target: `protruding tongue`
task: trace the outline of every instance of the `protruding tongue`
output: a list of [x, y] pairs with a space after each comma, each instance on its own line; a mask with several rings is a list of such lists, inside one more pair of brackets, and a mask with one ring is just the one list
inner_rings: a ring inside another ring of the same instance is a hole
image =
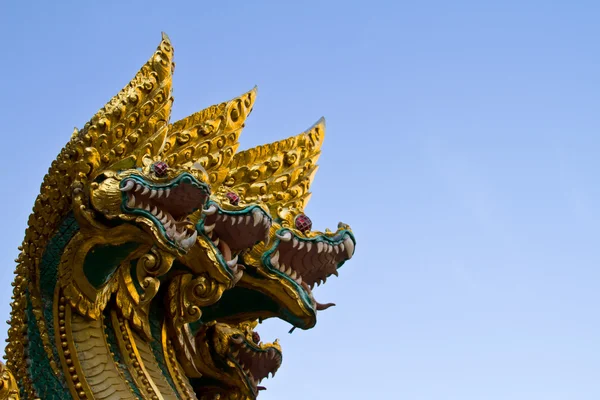
[[315, 299], [316, 309], [316, 310], [321, 311], [325, 310], [331, 307], [337, 305], [334, 303], [330, 303], [322, 304], [318, 302]]

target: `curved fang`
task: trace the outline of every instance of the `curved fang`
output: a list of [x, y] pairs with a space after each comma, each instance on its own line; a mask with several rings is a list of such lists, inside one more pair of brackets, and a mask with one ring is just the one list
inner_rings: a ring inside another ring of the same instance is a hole
[[120, 191], [124, 191], [123, 192], [131, 190], [134, 187], [135, 183], [131, 180], [127, 180], [125, 184], [121, 189], [120, 187]]
[[215, 214], [218, 210], [217, 206], [215, 204], [211, 204], [208, 209], [204, 209], [203, 212], [206, 215], [211, 215]]
[[315, 300], [316, 306], [316, 310], [321, 311], [325, 310], [331, 307], [336, 305], [337, 304], [333, 303], [322, 304], [316, 301]]
[[289, 232], [285, 232], [283, 235], [277, 234], [275, 235], [281, 240], [287, 242], [291, 240], [292, 240], [292, 233], [288, 231]]

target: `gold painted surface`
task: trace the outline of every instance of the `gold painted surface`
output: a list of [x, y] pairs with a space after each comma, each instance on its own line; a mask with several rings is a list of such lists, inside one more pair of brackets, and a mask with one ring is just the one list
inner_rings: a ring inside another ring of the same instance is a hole
[[77, 350], [78, 359], [86, 381], [94, 395], [94, 399], [101, 400], [116, 399], [136, 399], [129, 386], [119, 371], [111, 355], [110, 349], [106, 341], [103, 323], [101, 319], [97, 320], [89, 320], [74, 312], [71, 318], [72, 339]]
[[120, 351], [123, 357], [123, 361], [127, 367], [136, 385], [140, 390], [145, 398], [155, 400], [164, 400], [159, 390], [147, 369], [138, 349], [127, 320], [120, 317], [116, 311], [111, 311], [111, 315], [112, 323], [115, 328], [115, 334]]
[[167, 381], [162, 372], [147, 340], [138, 335], [135, 331], [131, 331], [133, 340], [135, 341], [135, 345], [138, 351], [144, 366], [147, 372], [151, 378], [161, 396], [166, 400], [179, 400], [173, 389]]
[[20, 400], [19, 389], [16, 381], [13, 375], [9, 369], [0, 361], [0, 400]]
[[267, 204], [273, 217], [277, 216], [282, 209], [292, 207], [303, 209], [310, 197], [309, 187], [318, 168], [316, 162], [320, 155], [320, 151], [325, 134], [325, 120], [321, 119], [308, 130], [299, 135], [277, 142], [260, 146], [237, 153], [230, 165], [230, 170], [223, 185], [233, 188], [248, 202], [263, 202]]
[[[17, 262], [7, 351], [7, 368], [2, 374], [0, 400], [15, 395], [15, 380], [22, 382], [24, 398], [37, 399], [28, 370], [25, 306], [27, 290], [45, 354], [54, 373], [64, 376], [72, 398], [103, 399], [135, 398], [122, 372], [115, 364], [104, 335], [103, 310], [108, 307], [124, 362], [144, 397], [151, 399], [197, 398], [187, 376], [199, 377], [204, 371], [232, 385], [240, 385], [239, 379], [229, 376], [215, 365], [199, 367], [198, 354], [210, 356], [202, 339], [191, 335], [189, 324], [200, 319], [203, 307], [217, 303], [224, 291], [241, 282], [259, 291], [255, 283], [244, 281], [241, 269], [229, 273], [220, 265], [218, 251], [207, 238], [199, 236], [191, 249], [182, 248], [166, 240], [164, 233], [150, 217], [125, 212], [121, 190], [123, 181], [135, 175], [160, 186], [185, 173], [211, 185], [213, 198], [227, 208], [225, 192], [239, 192], [243, 204], [256, 203], [279, 221], [269, 232], [271, 242], [280, 226], [293, 228], [293, 218], [302, 212], [310, 196], [309, 187], [315, 174], [326, 125], [322, 119], [306, 132], [285, 140], [237, 153], [239, 136], [256, 98], [256, 89], [230, 101], [212, 106], [174, 123], [169, 123], [172, 101], [173, 47], [165, 34], [158, 49], [127, 86], [115, 96], [80, 130], [76, 130], [49, 169], [34, 205]], [[60, 256], [54, 300], [53, 325], [44, 319], [40, 264], [51, 238], [59, 234], [58, 227], [69, 213], [73, 213], [79, 229]], [[123, 244], [137, 242], [140, 247], [126, 257], [112, 277], [98, 289], [91, 285], [83, 271], [86, 256], [95, 246]], [[151, 300], [165, 305], [167, 322], [163, 325], [163, 347], [168, 369], [178, 393], [168, 384], [151, 350], [149, 312]], [[290, 306], [296, 299], [285, 281], [268, 278], [268, 283], [282, 304]], [[222, 324], [215, 344], [219, 352], [227, 353], [225, 347], [234, 332], [249, 332], [248, 326], [228, 327]], [[257, 262], [268, 247], [259, 242], [247, 255], [250, 262]], [[222, 392], [213, 398], [238, 400], [255, 398], [241, 392]], [[153, 173], [152, 163], [165, 160], [169, 167], [164, 178]], [[186, 268], [171, 270], [175, 262]], [[53, 347], [58, 349], [59, 359], [55, 359]]]

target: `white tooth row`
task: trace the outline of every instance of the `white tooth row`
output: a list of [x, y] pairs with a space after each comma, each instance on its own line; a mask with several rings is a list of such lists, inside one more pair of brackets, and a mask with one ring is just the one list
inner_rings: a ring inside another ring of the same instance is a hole
[[163, 188], [151, 189], [138, 183], [134, 182], [135, 181], [130, 179], [125, 182], [125, 184], [120, 190], [124, 192], [133, 192], [130, 194], [132, 198], [134, 193], [140, 193], [144, 196], [150, 193], [149, 198], [160, 198], [164, 196], [165, 198], [169, 197], [172, 188]]
[[168, 212], [164, 212], [155, 206], [151, 208], [149, 204], [144, 205], [143, 202], [136, 204], [136, 200], [134, 195], [131, 192], [126, 206], [133, 208], [143, 209], [155, 216], [161, 223], [166, 231], [168, 237], [174, 240], [182, 247], [187, 250], [195, 243], [197, 237], [197, 233], [195, 230], [191, 235], [187, 235], [185, 230], [181, 232], [178, 232], [173, 219]]
[[[240, 350], [237, 350], [233, 355], [244, 372], [248, 377], [252, 378], [255, 384], [260, 383], [265, 378], [261, 378], [258, 380], [251, 374], [250, 369], [246, 367], [244, 363], [240, 360], [239, 355]], [[258, 357], [265, 359], [265, 358], [269, 358], [273, 361], [276, 357], [276, 353], [273, 351], [269, 351], [265, 353], [258, 353]], [[246, 347], [242, 348], [246, 353], [252, 357], [257, 356], [253, 352]], [[269, 371], [266, 378], [274, 377], [277, 371], [273, 372]]]
[[[348, 258], [351, 258], [354, 252], [354, 243], [350, 237], [346, 237], [343, 242], [336, 245], [334, 245], [320, 241], [316, 242], [317, 252], [319, 254], [323, 252], [330, 253], [336, 252], [336, 254], [343, 253], [345, 249]], [[294, 238], [291, 232], [286, 232], [282, 235], [277, 235], [281, 240], [287, 242], [292, 241], [292, 248], [303, 249], [306, 245], [306, 251], [310, 252], [314, 243], [310, 241], [297, 240], [299, 239]]]
[[289, 266], [286, 267], [283, 263], [279, 264], [279, 251], [275, 251], [271, 258], [271, 263], [276, 269], [285, 274], [289, 276], [293, 279], [300, 285], [302, 284], [302, 277], [294, 270]]
[[[254, 227], [258, 226], [260, 224], [264, 225], [265, 229], [269, 230], [271, 223], [270, 219], [257, 209], [253, 209], [252, 215], [237, 215], [218, 214], [215, 221], [220, 221], [224, 222], [228, 221], [232, 226], [238, 224], [250, 225], [252, 223]], [[206, 232], [209, 228], [208, 232], [214, 228], [214, 224], [208, 227], [204, 227]]]

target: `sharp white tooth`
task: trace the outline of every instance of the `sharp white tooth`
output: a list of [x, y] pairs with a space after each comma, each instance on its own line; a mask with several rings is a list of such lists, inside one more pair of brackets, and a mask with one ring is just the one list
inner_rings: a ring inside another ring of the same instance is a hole
[[187, 249], [188, 249], [196, 242], [197, 236], [197, 231], [194, 231], [191, 236], [190, 236], [186, 239], [183, 240], [182, 245]]
[[299, 242], [295, 237], [292, 241], [292, 247], [295, 248], [299, 245]]
[[340, 249], [338, 245], [336, 245], [335, 247], [334, 245], [334, 249], [337, 255], [338, 254], [339, 254]]
[[218, 246], [219, 242], [220, 242], [220, 238], [215, 238], [217, 239], [213, 240], [214, 246]]
[[166, 225], [169, 220], [168, 219], [167, 215], [164, 215], [161, 219], [161, 223], [164, 225]]
[[171, 228], [172, 222], [169, 218], [165, 216], [163, 220], [163, 222], [165, 218], [167, 221], [163, 223], [165, 229], [168, 230]]
[[281, 240], [287, 242], [291, 240], [292, 240], [292, 233], [288, 231], [283, 234], [284, 235], [276, 234], [276, 236]]
[[125, 183], [125, 185], [119, 190], [122, 191], [128, 191], [132, 189], [134, 187], [135, 183], [131, 180], [127, 180]]
[[251, 215], [247, 215], [245, 218], [245, 224], [248, 225], [249, 225], [250, 221], [251, 221], [252, 217]]
[[154, 198], [157, 194], [157, 190], [152, 189], [150, 194], [149, 198]]
[[302, 283], [302, 277], [300, 276], [298, 276], [298, 279], [297, 277], [296, 281], [300, 286]]
[[163, 216], [163, 213], [161, 209], [158, 209], [158, 213], [156, 215], [159, 220], [162, 220]]
[[307, 248], [307, 252], [310, 252], [312, 248], [312, 242], [307, 242], [306, 244]]
[[279, 256], [279, 252], [277, 251], [275, 251], [275, 252], [271, 258], [271, 261], [272, 265], [278, 265]]
[[143, 186], [139, 184], [136, 183], [135, 192], [140, 192], [143, 188]]
[[285, 264], [282, 263], [282, 264], [278, 266], [278, 268], [281, 272], [285, 273], [286, 268]]
[[304, 241], [299, 241], [298, 251], [299, 250], [301, 249], [304, 248], [305, 244]]
[[148, 187], [144, 187], [142, 193], [142, 195], [146, 195], [150, 190]]
[[324, 247], [322, 242], [317, 242], [317, 252], [320, 253], [323, 251], [323, 247]]
[[227, 261], [227, 265], [231, 268], [236, 265], [238, 260], [238, 256], [235, 257], [235, 258], [229, 261]]
[[286, 274], [290, 276], [291, 276], [292, 270], [292, 269], [289, 265], [285, 271]]
[[135, 207], [135, 197], [132, 192], [131, 194], [130, 192], [129, 198], [127, 204], [127, 206], [131, 208]]
[[158, 211], [157, 207], [155, 206], [154, 205], [151, 211], [152, 214], [156, 216]]
[[149, 212], [151, 211], [150, 209], [150, 205], [148, 204], [146, 205], [145, 205], [144, 209]]
[[243, 222], [243, 217], [238, 217], [232, 216], [231, 219], [231, 224], [234, 225], [238, 224], [242, 222]]
[[164, 192], [164, 190], [162, 189], [158, 189], [157, 192], [157, 198], [161, 198], [163, 196]]
[[216, 224], [214, 223], [211, 225], [205, 225], [204, 228], [204, 232], [206, 233], [210, 233], [214, 228]]
[[165, 191], [165, 197], [169, 197], [171, 190], [170, 188], [166, 188]]
[[218, 211], [218, 209], [216, 205], [215, 204], [211, 204], [208, 209], [203, 210], [203, 213], [207, 215], [212, 215]]
[[228, 216], [225, 214], [222, 216], [222, 218], [224, 222], [227, 221]]
[[292, 272], [290, 276], [292, 277], [292, 279], [296, 280], [297, 278], [297, 274], [295, 270], [293, 271]]
[[178, 241], [182, 241], [182, 240], [185, 236], [185, 232], [180, 232], [175, 229], [175, 239]]
[[348, 258], [351, 258], [353, 254], [354, 250], [354, 242], [348, 237], [347, 237], [344, 242]]
[[254, 208], [252, 213], [254, 221], [254, 227], [255, 227], [262, 221], [263, 215], [261, 211], [258, 210], [260, 209]]
[[345, 248], [344, 243], [340, 243], [339, 245], [340, 251], [344, 251]]
[[328, 253], [332, 253], [333, 251], [333, 246], [331, 244], [327, 244], [327, 249]]
[[174, 234], [175, 228], [171, 226], [172, 227], [166, 228], [167, 234], [169, 237], [173, 238]]

